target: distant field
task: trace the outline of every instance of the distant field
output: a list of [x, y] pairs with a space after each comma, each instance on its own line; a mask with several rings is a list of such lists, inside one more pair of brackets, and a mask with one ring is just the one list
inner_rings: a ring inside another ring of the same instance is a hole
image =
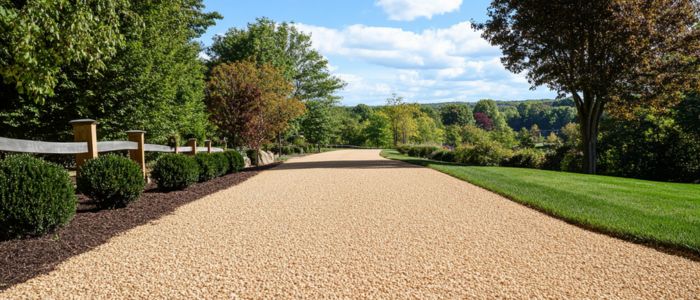
[[516, 201], [567, 221], [610, 234], [621, 238], [691, 251], [696, 254], [700, 254], [700, 185], [660, 182], [614, 177], [520, 168], [465, 166], [406, 156], [394, 150], [383, 150], [382, 156], [389, 158], [429, 167], [495, 192]]

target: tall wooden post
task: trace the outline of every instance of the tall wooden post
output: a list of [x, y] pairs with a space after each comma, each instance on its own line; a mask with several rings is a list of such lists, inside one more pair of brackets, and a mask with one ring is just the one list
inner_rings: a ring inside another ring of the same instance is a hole
[[206, 140], [205, 143], [205, 145], [207, 149], [207, 153], [212, 153], [212, 141], [210, 140]]
[[79, 142], [87, 142], [87, 153], [82, 153], [76, 154], [76, 164], [79, 172], [80, 167], [89, 159], [93, 159], [98, 157], [97, 140], [96, 129], [97, 121], [90, 119], [71, 120], [70, 123], [73, 127], [74, 135], [74, 141]]
[[137, 150], [129, 150], [129, 157], [139, 165], [142, 171], [143, 176], [147, 179], [147, 174], [146, 170], [145, 157], [144, 145], [145, 139], [145, 131], [137, 130], [131, 130], [127, 131], [128, 139], [129, 141], [137, 143]]
[[188, 140], [187, 146], [190, 146], [192, 149], [192, 151], [188, 153], [191, 155], [196, 155], [197, 151], [197, 140], [194, 138], [192, 138]]

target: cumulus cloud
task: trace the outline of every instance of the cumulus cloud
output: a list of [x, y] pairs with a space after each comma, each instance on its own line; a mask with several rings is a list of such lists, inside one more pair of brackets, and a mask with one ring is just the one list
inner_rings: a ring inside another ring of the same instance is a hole
[[463, 0], [377, 0], [374, 5], [381, 7], [391, 20], [402, 21], [411, 21], [417, 19], [415, 18], [424, 17], [430, 19], [435, 15], [443, 14], [459, 10]]
[[382, 27], [376, 27], [361, 25], [352, 25], [340, 30], [304, 24], [296, 24], [301, 31], [311, 34], [313, 43], [318, 50], [327, 55], [334, 55], [351, 56], [388, 67], [403, 68], [442, 69], [465, 65], [468, 60], [486, 57], [491, 58], [500, 54], [499, 50], [480, 37], [480, 33], [473, 30], [469, 22], [462, 22], [447, 28], [439, 29], [430, 29], [419, 32], [406, 31], [400, 28]]
[[337, 64], [336, 74], [349, 83], [343, 94], [349, 104], [370, 101], [381, 101], [392, 93], [396, 93], [409, 99], [420, 101], [454, 101], [475, 100], [479, 98], [518, 99], [530, 95], [537, 97], [545, 97], [551, 94], [547, 91], [535, 95], [529, 91], [529, 85], [522, 74], [512, 74], [503, 67], [500, 61], [501, 51], [480, 37], [481, 33], [473, 30], [469, 22], [463, 22], [445, 28], [429, 29], [418, 32], [409, 31], [400, 28], [353, 25], [338, 29], [302, 24], [296, 24], [300, 31], [311, 34], [313, 45], [324, 55], [330, 58], [338, 57], [362, 65], [368, 64], [370, 71], [364, 71], [360, 68], [353, 68], [354, 72], [349, 72]]

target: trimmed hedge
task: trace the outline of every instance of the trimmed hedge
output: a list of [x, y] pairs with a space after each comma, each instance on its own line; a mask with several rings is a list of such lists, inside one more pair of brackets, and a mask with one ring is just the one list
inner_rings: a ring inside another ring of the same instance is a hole
[[26, 155], [13, 155], [0, 162], [0, 239], [6, 239], [20, 237], [26, 235], [39, 235], [50, 231], [69, 222], [75, 214], [77, 203], [77, 199], [73, 185], [67, 172], [60, 166]]
[[199, 166], [199, 181], [204, 182], [212, 179], [217, 177], [219, 170], [218, 171], [219, 166], [215, 158], [209, 153], [198, 153], [195, 155], [195, 159]]
[[80, 169], [76, 179], [78, 190], [95, 201], [97, 206], [101, 208], [114, 208], [125, 207], [131, 202], [137, 200], [143, 191], [145, 183], [141, 168], [133, 161], [128, 158], [121, 156], [110, 154], [86, 161]]
[[503, 162], [512, 156], [512, 150], [504, 148], [500, 143], [493, 141], [483, 141], [476, 144], [467, 144], [456, 149], [455, 154], [456, 158], [456, 162], [469, 165], [486, 166], [498, 166]]
[[227, 157], [229, 166], [229, 172], [233, 173], [234, 172], [238, 172], [244, 168], [244, 161], [243, 156], [237, 151], [231, 150], [229, 151], [225, 151], [224, 154]]
[[215, 153], [210, 153], [210, 154], [216, 165], [216, 176], [218, 177], [223, 176], [229, 173], [230, 165], [228, 157], [222, 152], [213, 152]]
[[157, 161], [151, 173], [151, 176], [155, 181], [159, 189], [166, 191], [179, 190], [183, 189], [195, 183], [199, 180], [199, 165], [193, 157], [179, 154], [163, 154]]

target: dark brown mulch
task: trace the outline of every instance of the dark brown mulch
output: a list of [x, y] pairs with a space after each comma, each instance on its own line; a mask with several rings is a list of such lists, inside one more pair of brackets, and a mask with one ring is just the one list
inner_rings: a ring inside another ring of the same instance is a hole
[[138, 201], [132, 203], [126, 208], [111, 210], [96, 210], [85, 197], [79, 197], [79, 204], [78, 211], [73, 220], [66, 226], [44, 236], [38, 237], [5, 241], [0, 241], [0, 291], [8, 288], [13, 285], [26, 281], [36, 276], [50, 272], [61, 262], [71, 257], [88, 251], [106, 242], [111, 238], [123, 232], [171, 213], [180, 206], [199, 199], [213, 193], [238, 184], [252, 177], [264, 169], [272, 168], [274, 164], [263, 167], [247, 169], [241, 172], [214, 179], [210, 181], [193, 185], [185, 190], [165, 193], [157, 191], [154, 186], [150, 185]]

